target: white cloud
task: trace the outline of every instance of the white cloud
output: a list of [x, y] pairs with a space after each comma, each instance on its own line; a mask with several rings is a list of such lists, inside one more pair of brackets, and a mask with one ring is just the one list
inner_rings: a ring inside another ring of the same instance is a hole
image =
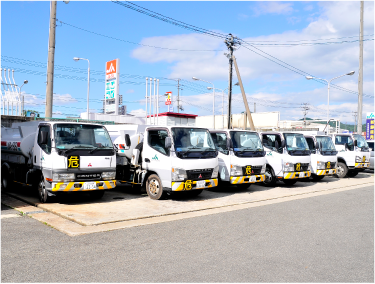
[[130, 89], [125, 92], [127, 93], [132, 93], [136, 92], [132, 89]]
[[138, 110], [133, 110], [128, 113], [131, 115], [133, 115], [137, 117], [145, 117], [146, 113], [147, 112], [143, 109], [136, 109]]

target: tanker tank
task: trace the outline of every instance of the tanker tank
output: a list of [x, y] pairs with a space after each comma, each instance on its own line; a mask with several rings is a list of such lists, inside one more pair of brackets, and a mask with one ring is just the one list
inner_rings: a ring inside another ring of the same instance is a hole
[[34, 143], [37, 127], [31, 126], [22, 126], [18, 125], [18, 127], [6, 128], [1, 128], [1, 147], [2, 153], [8, 153], [22, 155], [26, 157], [32, 157], [32, 151]]

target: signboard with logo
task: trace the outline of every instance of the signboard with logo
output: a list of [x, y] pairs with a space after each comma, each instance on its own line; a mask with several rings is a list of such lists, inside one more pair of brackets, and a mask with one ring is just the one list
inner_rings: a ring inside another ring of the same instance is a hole
[[375, 117], [373, 112], [369, 113], [367, 113], [366, 118], [366, 139], [369, 140], [373, 140], [374, 138], [374, 130], [375, 124], [374, 126]]
[[106, 62], [105, 88], [105, 96], [104, 113], [113, 113], [117, 115], [118, 114], [119, 98], [119, 59], [117, 59]]
[[165, 95], [166, 96], [166, 100], [165, 105], [167, 105], [167, 112], [173, 112], [172, 96], [172, 92], [166, 92]]

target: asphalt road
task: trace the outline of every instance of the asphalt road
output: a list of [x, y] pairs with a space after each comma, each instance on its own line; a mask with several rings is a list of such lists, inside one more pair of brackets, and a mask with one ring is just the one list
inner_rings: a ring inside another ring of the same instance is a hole
[[[374, 188], [371, 186], [342, 192], [241, 210], [158, 224], [74, 237], [70, 237], [51, 228], [29, 217], [3, 218], [1, 224], [1, 270], [2, 282], [374, 282]], [[2, 213], [17, 213], [7, 210], [3, 205]]]

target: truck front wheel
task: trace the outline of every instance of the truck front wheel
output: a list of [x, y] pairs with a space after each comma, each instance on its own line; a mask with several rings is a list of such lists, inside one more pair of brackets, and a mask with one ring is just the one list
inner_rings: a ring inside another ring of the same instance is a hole
[[165, 197], [165, 192], [163, 192], [163, 187], [160, 178], [155, 174], [153, 174], [149, 176], [146, 183], [146, 191], [148, 195], [151, 199], [157, 200], [164, 199]]
[[311, 174], [311, 176], [314, 181], [318, 181], [323, 179], [323, 178], [326, 176], [322, 175]]
[[265, 177], [264, 185], [270, 187], [275, 186], [277, 180], [275, 175], [271, 167], [267, 166], [266, 168]]
[[47, 190], [45, 184], [45, 180], [43, 176], [44, 175], [42, 175], [38, 184], [38, 190], [39, 198], [42, 203], [47, 203], [48, 199], [49, 201]]
[[293, 179], [283, 179], [283, 181], [286, 185], [290, 186], [296, 184], [297, 182], [297, 180]]
[[347, 175], [348, 171], [348, 169], [345, 163], [341, 162], [338, 162], [337, 167], [337, 172], [336, 176], [339, 178], [343, 178]]

